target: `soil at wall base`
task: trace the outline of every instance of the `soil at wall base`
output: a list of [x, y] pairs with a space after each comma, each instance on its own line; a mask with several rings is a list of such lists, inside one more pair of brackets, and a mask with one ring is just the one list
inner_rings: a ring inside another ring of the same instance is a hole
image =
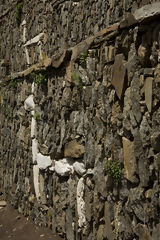
[[13, 208], [10, 204], [6, 204], [8, 205], [0, 210], [0, 240], [10, 240], [8, 239], [15, 240], [38, 240], [42, 239], [48, 240], [52, 239], [53, 240], [63, 240], [63, 239], [56, 235], [52, 233], [53, 232], [49, 229], [37, 226], [36, 226], [30, 221], [26, 218], [18, 213], [18, 211]]

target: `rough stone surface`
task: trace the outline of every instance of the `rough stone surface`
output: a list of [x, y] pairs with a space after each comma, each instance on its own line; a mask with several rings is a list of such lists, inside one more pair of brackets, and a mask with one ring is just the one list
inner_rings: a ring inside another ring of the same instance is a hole
[[153, 111], [152, 110], [152, 84], [153, 78], [149, 77], [147, 77], [145, 83], [145, 101], [149, 112]]
[[81, 178], [80, 179], [77, 186], [77, 204], [78, 220], [78, 224], [80, 228], [85, 226], [86, 225], [86, 221], [85, 212], [86, 211], [84, 199], [83, 200], [84, 194], [84, 180], [85, 179]]
[[[23, 214], [34, 221], [38, 225], [47, 226], [68, 240], [127, 240], [150, 239], [159, 240], [160, 172], [160, 149], [159, 144], [160, 120], [160, 73], [160, 44], [159, 9], [159, 1], [144, 0], [110, 1], [106, 0], [58, 1], [51, 0], [39, 1], [27, 0], [23, 2], [21, 19], [19, 27], [16, 18], [16, 2], [4, 0], [0, 5], [0, 179], [0, 196], [3, 192], [4, 200], [8, 200]], [[108, 160], [112, 163], [109, 167]]]
[[148, 19], [148, 18], [152, 18], [160, 15], [160, 3], [158, 2], [154, 2], [156, 3], [152, 3], [152, 5], [149, 5], [149, 4], [145, 6], [141, 7], [143, 8], [137, 9], [134, 13], [134, 15], [135, 19], [139, 21], [140, 22], [141, 22]]
[[7, 202], [5, 201], [0, 201], [0, 207], [4, 207], [7, 206]]
[[74, 140], [70, 142], [65, 145], [64, 154], [65, 157], [72, 158], [81, 158], [83, 155], [85, 151], [84, 146], [80, 144], [75, 140]]
[[120, 55], [116, 55], [114, 64], [113, 69], [113, 76], [111, 84], [112, 82], [112, 84], [115, 88], [117, 95], [119, 98], [120, 100], [122, 97], [127, 83], [126, 80], [126, 61], [125, 63], [123, 54], [118, 54]]
[[83, 176], [86, 172], [85, 165], [82, 163], [78, 162], [74, 162], [73, 164], [73, 168], [75, 172], [76, 172], [80, 175]]
[[134, 153], [134, 143], [127, 139], [123, 137], [123, 148], [124, 160], [125, 176], [129, 181], [134, 182], [135, 178], [135, 174], [137, 169], [136, 168], [136, 159]]

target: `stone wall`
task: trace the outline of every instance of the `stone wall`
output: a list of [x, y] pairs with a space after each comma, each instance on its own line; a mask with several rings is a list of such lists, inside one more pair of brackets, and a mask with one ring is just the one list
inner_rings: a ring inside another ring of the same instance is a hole
[[[15, 20], [16, 2], [11, 1], [9, 11], [5, 2], [1, 9], [3, 13], [0, 17], [1, 30], [0, 67], [0, 162], [0, 188], [4, 195], [18, 210], [37, 224], [41, 224], [50, 228], [69, 240], [106, 240], [134, 240], [159, 240], [160, 218], [160, 122], [159, 92], [160, 82], [160, 29], [159, 25], [160, 11], [160, 4], [156, 3], [141, 8], [130, 15], [126, 14], [131, 10], [130, 4], [136, 9], [139, 4], [131, 1], [121, 3], [100, 1], [93, 1], [93, 6], [86, 1], [43, 1], [39, 2], [25, 1], [22, 13], [22, 21], [18, 28]], [[116, 14], [121, 8], [125, 12]], [[80, 27], [79, 20], [85, 28]], [[107, 6], [104, 12], [103, 4]]]
[[[114, 23], [119, 21], [127, 16], [130, 12], [134, 12], [139, 7], [145, 4], [156, 1], [146, 0], [142, 1], [134, 0], [125, 0], [121, 1], [117, 0], [82, 0], [84, 1], [72, 0], [68, 1], [64, 0], [33, 0], [35, 1], [27, 0], [23, 1], [11, 0], [1, 0], [0, 7], [0, 38], [1, 44], [0, 53], [1, 59], [5, 59], [9, 64], [10, 73], [25, 69], [27, 66], [37, 62], [41, 55], [50, 57], [58, 51], [62, 49], [72, 47], [83, 40], [87, 37], [90, 36]], [[37, 38], [33, 44], [27, 41], [32, 39], [41, 33], [41, 38]], [[16, 2], [23, 3], [22, 10], [18, 11]]]

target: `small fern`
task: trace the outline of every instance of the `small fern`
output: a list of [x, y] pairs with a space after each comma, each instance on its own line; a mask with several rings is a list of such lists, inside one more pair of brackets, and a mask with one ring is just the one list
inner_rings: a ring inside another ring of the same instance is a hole
[[115, 184], [118, 185], [120, 181], [122, 174], [122, 168], [121, 164], [112, 160], [108, 160], [108, 162], [107, 160], [104, 167], [109, 177], [110, 176], [111, 176]]

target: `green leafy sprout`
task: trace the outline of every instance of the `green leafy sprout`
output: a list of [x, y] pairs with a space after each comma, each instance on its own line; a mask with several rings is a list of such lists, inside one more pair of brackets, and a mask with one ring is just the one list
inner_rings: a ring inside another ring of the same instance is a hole
[[87, 52], [84, 52], [81, 56], [79, 61], [81, 65], [83, 65], [87, 62], [86, 61], [88, 54]]
[[8, 117], [6, 118], [12, 119], [13, 117], [13, 110], [11, 106], [7, 104], [3, 103], [1, 105], [1, 111]]
[[42, 60], [44, 61], [46, 59], [46, 55], [43, 51], [42, 53]]
[[33, 116], [36, 121], [40, 119], [40, 115], [37, 113], [35, 113], [34, 116]]
[[15, 77], [11, 76], [10, 81], [10, 82], [9, 86], [15, 90], [17, 87], [17, 79]]
[[44, 143], [44, 140], [41, 138], [40, 139], [39, 137], [38, 142], [41, 147]]
[[21, 23], [22, 13], [23, 3], [21, 2], [17, 4], [16, 7], [16, 18], [17, 24], [19, 27]]
[[122, 173], [122, 168], [121, 164], [112, 160], [108, 160], [107, 162], [106, 160], [105, 167], [104, 165], [106, 171], [107, 171], [108, 176], [111, 176], [115, 185], [118, 185], [121, 179]]
[[39, 61], [40, 66], [43, 66], [43, 64], [45, 60], [47, 57], [45, 53], [43, 51], [41, 54], [42, 55], [42, 59]]
[[71, 79], [74, 84], [81, 90], [83, 89], [83, 86], [82, 79], [79, 73], [73, 72], [75, 73], [72, 73]]
[[41, 72], [35, 73], [36, 72], [32, 72], [31, 74], [30, 72], [29, 78], [36, 83], [38, 84], [36, 85], [45, 85], [46, 84], [48, 80], [46, 74]]

